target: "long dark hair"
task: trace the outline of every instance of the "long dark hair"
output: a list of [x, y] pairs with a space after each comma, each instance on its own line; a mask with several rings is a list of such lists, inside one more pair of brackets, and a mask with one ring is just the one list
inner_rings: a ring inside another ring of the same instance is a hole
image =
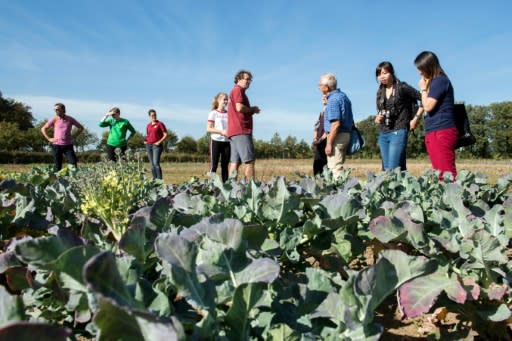
[[376, 69], [376, 74], [375, 76], [378, 82], [378, 77], [380, 74], [382, 70], [384, 70], [388, 72], [392, 75], [394, 81], [394, 83], [397, 79], [393, 65], [388, 61], [384, 61], [380, 63], [379, 63]]
[[[394, 68], [390, 61], [384, 61], [380, 63], [379, 63], [376, 69], [375, 76], [378, 82], [378, 77], [380, 74], [382, 70], [384, 70], [388, 72], [392, 75], [393, 79], [393, 84], [394, 86], [399, 83], [399, 79], [396, 76]], [[384, 109], [383, 108], [385, 100], [384, 90], [384, 86], [383, 84], [379, 84], [379, 88], [377, 92], [376, 101], [377, 106], [378, 110]]]
[[432, 79], [435, 77], [442, 75], [446, 76], [446, 74], [442, 68], [439, 61], [438, 57], [434, 53], [430, 51], [423, 51], [415, 58], [414, 63], [417, 69], [421, 71], [427, 79]]

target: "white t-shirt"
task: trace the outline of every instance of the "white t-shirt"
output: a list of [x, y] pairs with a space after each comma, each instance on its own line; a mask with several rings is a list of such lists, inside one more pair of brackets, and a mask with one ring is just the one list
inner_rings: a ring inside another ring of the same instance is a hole
[[[213, 122], [214, 124], [214, 128], [220, 130], [227, 130], [227, 112], [220, 112], [216, 110], [214, 110], [209, 113], [208, 118], [208, 122]], [[229, 142], [228, 138], [222, 135], [218, 134], [213, 134], [212, 132], [211, 136], [212, 140], [214, 140], [222, 142]]]

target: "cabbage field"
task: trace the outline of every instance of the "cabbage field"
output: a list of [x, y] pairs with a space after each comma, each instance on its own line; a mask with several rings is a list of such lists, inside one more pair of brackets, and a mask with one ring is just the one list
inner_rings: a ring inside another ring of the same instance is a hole
[[490, 184], [484, 175], [461, 170], [455, 183], [448, 177], [440, 183], [436, 172], [428, 171], [417, 178], [406, 172], [370, 173], [364, 178], [351, 177], [349, 169], [336, 181], [327, 173], [317, 177], [303, 176], [291, 182], [280, 176], [266, 182], [222, 182], [215, 176], [206, 180], [193, 179], [180, 185], [169, 185], [145, 178], [141, 163], [135, 162], [104, 163], [55, 174], [41, 167], [28, 172], [0, 176], [0, 340], [54, 340], [372, 340], [385, 339], [388, 327], [375, 318], [384, 303], [392, 302], [404, 320], [432, 315], [435, 310], [456, 314], [458, 322], [448, 329], [441, 324], [424, 336], [433, 339], [470, 339], [509, 340], [512, 336], [511, 300], [512, 174]]

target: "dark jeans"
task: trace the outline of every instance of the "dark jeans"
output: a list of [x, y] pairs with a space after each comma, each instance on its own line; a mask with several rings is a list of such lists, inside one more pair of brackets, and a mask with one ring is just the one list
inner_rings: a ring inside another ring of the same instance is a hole
[[108, 154], [108, 159], [112, 161], [116, 161], [116, 155], [115, 151], [118, 147], [121, 151], [120, 155], [124, 155], [125, 151], [127, 150], [127, 146], [115, 147], [112, 146], [107, 144], [106, 146], [107, 156]]
[[210, 154], [211, 158], [210, 171], [211, 172], [215, 173], [217, 169], [219, 161], [220, 159], [221, 165], [221, 176], [224, 183], [228, 178], [228, 167], [230, 159], [230, 142], [226, 142], [211, 140], [210, 145]]
[[314, 175], [320, 174], [323, 172], [323, 168], [327, 165], [327, 157], [325, 153], [326, 141], [326, 139], [325, 139], [315, 146], [315, 152], [313, 164], [313, 171]]
[[400, 167], [402, 171], [406, 171], [406, 150], [408, 138], [408, 131], [405, 129], [399, 129], [399, 130], [388, 132], [381, 132], [379, 136], [379, 143], [380, 151], [382, 162], [383, 170], [385, 171], [394, 169]]
[[148, 156], [149, 161], [151, 165], [152, 174], [154, 179], [162, 179], [162, 171], [160, 165], [160, 158], [163, 150], [163, 146], [161, 145], [150, 144], [146, 144], [146, 149]]
[[60, 145], [52, 144], [52, 148], [54, 160], [54, 167], [55, 171], [58, 171], [62, 169], [63, 156], [65, 153], [68, 163], [76, 167], [77, 165], [77, 158], [72, 144], [70, 145]]

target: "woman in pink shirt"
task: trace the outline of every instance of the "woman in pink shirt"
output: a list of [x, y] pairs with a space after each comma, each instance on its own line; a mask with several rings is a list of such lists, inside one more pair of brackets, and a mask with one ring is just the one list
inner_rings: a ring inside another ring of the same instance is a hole
[[[65, 154], [69, 164], [76, 168], [77, 166], [77, 158], [73, 146], [73, 137], [71, 133], [73, 126], [77, 127], [74, 137], [78, 136], [84, 129], [82, 125], [71, 116], [66, 115], [66, 110], [64, 104], [60, 103], [55, 103], [54, 108], [56, 115], [45, 124], [41, 129], [43, 135], [52, 145], [54, 161], [54, 167], [55, 171], [59, 171], [62, 168], [63, 156]], [[46, 129], [53, 128], [53, 137], [49, 136]]]
[[146, 131], [147, 133], [145, 142], [149, 161], [151, 165], [152, 169], [152, 174], [154, 179], [162, 179], [162, 172], [160, 164], [160, 160], [161, 154], [163, 150], [163, 143], [167, 136], [167, 130], [165, 125], [157, 119], [157, 115], [155, 109], [151, 109], [147, 112], [150, 118], [150, 121], [147, 126]]

